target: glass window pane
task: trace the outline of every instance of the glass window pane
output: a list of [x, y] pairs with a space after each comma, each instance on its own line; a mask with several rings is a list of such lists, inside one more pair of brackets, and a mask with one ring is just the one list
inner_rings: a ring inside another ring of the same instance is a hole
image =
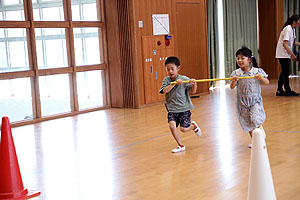
[[[10, 64], [12, 71], [20, 70], [24, 70], [29, 68], [24, 68], [21, 66], [26, 66], [27, 60], [27, 54], [25, 54], [27, 49], [26, 43], [24, 42], [9, 42], [10, 56]], [[17, 70], [14, 70], [15, 69]]]
[[0, 88], [2, 88], [1, 92], [0, 93], [0, 115], [9, 117], [10, 122], [14, 122], [33, 118], [32, 104], [31, 87], [30, 82], [30, 78], [21, 78], [17, 79], [5, 80], [0, 80]]
[[15, 5], [19, 4], [19, 0], [3, 0], [3, 4], [4, 6], [11, 5]]
[[17, 20], [21, 21], [22, 20], [23, 22], [24, 18], [24, 11], [22, 10], [18, 10], [20, 11], [7, 11], [5, 14], [5, 19], [8, 20]]
[[103, 49], [101, 45], [101, 51], [100, 49], [100, 45], [98, 44], [102, 43], [102, 35], [101, 33], [102, 29], [98, 28], [74, 28], [74, 43], [75, 51], [76, 65], [78, 66], [85, 65], [98, 64], [103, 63]]
[[71, 6], [72, 10], [72, 20], [75, 21], [80, 21], [81, 16], [80, 15], [80, 10], [79, 5], [73, 5]]
[[15, 0], [4, 0], [2, 1], [0, 0], [0, 20], [8, 20], [23, 21], [24, 19], [24, 12], [23, 1]]
[[26, 30], [24, 29], [17, 28], [15, 29], [0, 29], [0, 73], [3, 72], [8, 72], [24, 70], [29, 70], [28, 57], [27, 45], [26, 36]]
[[21, 37], [19, 36], [23, 37], [22, 39], [23, 41], [25, 40], [26, 42], [26, 37], [25, 39], [26, 34], [26, 30], [24, 29], [18, 29], [20, 28], [15, 29], [11, 28], [12, 29], [6, 29], [6, 31], [7, 37], [11, 38], [15, 37], [13, 38]]
[[[96, 0], [73, 0], [71, 1], [72, 7], [72, 20], [75, 21], [98, 21], [101, 19], [98, 19], [97, 12], [99, 11], [99, 7], [97, 7]], [[99, 15], [100, 17], [100, 14]]]
[[57, 28], [47, 28], [43, 29], [37, 28], [36, 30], [35, 28], [36, 38], [37, 55], [38, 65], [38, 69], [53, 68], [66, 67], [68, 66], [67, 57], [66, 42], [65, 33], [65, 29]]
[[59, 74], [61, 75], [57, 75], [45, 76], [39, 77], [40, 90], [41, 106], [42, 116], [45, 116], [54, 115], [71, 111], [70, 100], [70, 96], [69, 75], [67, 74]]
[[40, 0], [38, 1], [33, 1], [32, 6], [33, 4], [33, 10], [34, 20], [37, 21], [62, 21], [64, 20], [64, 16], [62, 0]]
[[81, 72], [77, 72], [77, 83], [78, 97], [79, 107], [81, 110], [84, 109], [103, 106], [103, 94], [103, 90], [104, 80], [102, 80], [103, 75], [104, 71], [100, 70], [96, 70], [98, 71]]
[[96, 3], [88, 3], [90, 4], [85, 4], [81, 5], [84, 7], [82, 8], [83, 14], [83, 20], [86, 21], [98, 21], [97, 14], [97, 7]]

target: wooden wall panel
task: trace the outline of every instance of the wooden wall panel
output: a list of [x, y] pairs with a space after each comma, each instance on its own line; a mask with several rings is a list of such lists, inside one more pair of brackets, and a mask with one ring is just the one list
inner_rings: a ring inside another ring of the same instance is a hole
[[135, 17], [136, 10], [134, 10], [134, 2], [131, 0], [130, 0], [128, 6], [129, 19], [130, 33], [131, 46], [132, 50], [131, 53], [132, 69], [133, 75], [132, 73], [133, 79], [133, 91], [134, 95], [133, 100], [133, 108], [140, 108], [141, 106], [140, 102], [139, 81], [139, 76], [138, 67], [135, 66], [138, 66], [137, 51], [136, 45], [137, 46], [136, 42], [135, 20], [134, 15]]
[[258, 47], [259, 45], [259, 64], [268, 74], [270, 79], [278, 79], [279, 75], [281, 71], [279, 63], [275, 56], [277, 41], [279, 37], [281, 29], [283, 25], [283, 0], [269, 0], [271, 1], [258, 0], [258, 13], [259, 29], [258, 27], [259, 42]]
[[[202, 5], [201, 2], [190, 3], [180, 2], [176, 4], [177, 32], [177, 38], [178, 40], [176, 45], [178, 50], [178, 55], [181, 61], [182, 68], [180, 73], [184, 74], [191, 78], [199, 79], [203, 79], [208, 78], [208, 74], [207, 47], [207, 40], [205, 40], [206, 36], [206, 20], [200, 20], [202, 19], [206, 19], [205, 13], [201, 12], [201, 9], [206, 5]], [[198, 83], [197, 93], [209, 92], [209, 82]]]
[[131, 108], [138, 108], [140, 107], [138, 87], [138, 74], [136, 64], [137, 66], [136, 55], [135, 33], [134, 28], [133, 17], [135, 13], [133, 1], [129, 0], [107, 0], [104, 5], [105, 9], [106, 27], [108, 52], [109, 76], [111, 104], [112, 107]]
[[[177, 35], [178, 33], [176, 17], [176, 3], [180, 2], [185, 3], [200, 3], [200, 8], [199, 12], [201, 16], [200, 21], [201, 27], [200, 40], [199, 44], [204, 53], [199, 54], [195, 54], [195, 58], [201, 56], [201, 67], [206, 69], [202, 71], [208, 71], [207, 41], [206, 11], [206, 0], [131, 0], [132, 2], [134, 13], [133, 19], [135, 32], [134, 33], [136, 41], [137, 62], [137, 66], [133, 66], [138, 68], [139, 91], [140, 101], [141, 105], [145, 104], [145, 100], [144, 96], [145, 94], [144, 87], [144, 81], [142, 51], [142, 36], [149, 36], [153, 35], [152, 24], [152, 14], [169, 14], [170, 26], [170, 34], [174, 35], [173, 39], [175, 43], [175, 56], [178, 56], [178, 44]], [[199, 93], [204, 92], [208, 92], [208, 84], [199, 87]], [[138, 27], [138, 21], [143, 21], [143, 27], [141, 28]], [[201, 74], [201, 78], [208, 78], [208, 73], [205, 72], [205, 75]], [[185, 66], [186, 69], [189, 70], [189, 66]], [[190, 69], [191, 72], [196, 70], [194, 69]], [[179, 41], [184, 43], [186, 41]], [[181, 60], [186, 58], [182, 57]], [[185, 36], [188, 38], [188, 35]]]
[[[170, 22], [171, 24], [172, 22], [172, 16], [171, 18], [172, 12], [172, 1], [168, 0], [133, 0], [134, 10], [135, 10], [134, 21], [136, 41], [137, 57], [137, 64], [138, 72], [139, 86], [140, 104], [142, 105], [146, 103], [145, 101], [144, 80], [143, 58], [142, 57], [142, 36], [149, 36], [153, 35], [152, 22], [152, 14], [169, 14]], [[142, 21], [143, 23], [143, 27], [141, 28], [138, 27], [138, 21]], [[171, 29], [175, 26], [170, 24], [170, 32], [173, 33]]]
[[111, 107], [124, 107], [123, 101], [124, 101], [123, 93], [122, 80], [121, 68], [120, 51], [119, 30], [118, 25], [118, 19], [117, 0], [110, 0], [105, 2], [105, 11], [106, 17], [105, 17], [107, 33], [108, 60], [109, 70], [110, 93], [111, 95]]
[[129, 5], [127, 1], [117, 1], [118, 17], [118, 25], [120, 33], [119, 32], [120, 49], [121, 71], [123, 91], [122, 90], [124, 99], [123, 106], [127, 108], [134, 108], [135, 106], [135, 100], [134, 83], [135, 85], [133, 73], [134, 72], [133, 68], [132, 51], [133, 53], [131, 38], [132, 40], [132, 33], [130, 25], [130, 14], [128, 15], [129, 8], [128, 5]]

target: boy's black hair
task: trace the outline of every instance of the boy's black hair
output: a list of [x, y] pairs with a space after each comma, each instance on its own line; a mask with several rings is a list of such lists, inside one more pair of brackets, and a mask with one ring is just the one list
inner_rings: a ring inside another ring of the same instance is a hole
[[296, 22], [300, 19], [300, 15], [295, 14], [293, 15], [287, 19], [287, 20], [283, 26], [282, 29], [283, 30], [286, 26], [291, 25], [292, 25], [295, 20]]
[[[251, 50], [245, 46], [242, 46], [242, 48], [237, 50], [236, 54], [236, 58], [238, 55], [242, 55], [247, 57], [251, 59], [253, 67], [259, 68], [258, 67], [258, 65], [256, 60], [254, 56], [253, 58], [253, 54]], [[236, 67], [239, 68], [238, 64], [237, 63], [236, 61]]]
[[167, 64], [171, 64], [169, 63], [176, 65], [177, 67], [180, 66], [180, 61], [177, 57], [171, 56], [172, 57], [168, 57], [165, 62], [165, 67]]

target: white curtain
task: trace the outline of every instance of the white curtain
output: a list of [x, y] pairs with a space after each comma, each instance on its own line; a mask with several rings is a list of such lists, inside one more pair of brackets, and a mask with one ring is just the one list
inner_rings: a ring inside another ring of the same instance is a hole
[[225, 59], [225, 76], [229, 77], [232, 71], [236, 69], [236, 61], [235, 52], [239, 49], [244, 45], [251, 49], [255, 58], [258, 59], [258, 50], [257, 27], [257, 4], [256, 0], [223, 0], [223, 6], [224, 28], [224, 37]]
[[[208, 29], [207, 27], [208, 33], [208, 48], [209, 64], [209, 68], [210, 78], [219, 78], [219, 71], [218, 60], [219, 56], [218, 49], [219, 49], [218, 42], [218, 35], [217, 16], [217, 0], [211, 0], [207, 1], [207, 23]], [[217, 82], [215, 81], [209, 83], [211, 86], [215, 86]]]

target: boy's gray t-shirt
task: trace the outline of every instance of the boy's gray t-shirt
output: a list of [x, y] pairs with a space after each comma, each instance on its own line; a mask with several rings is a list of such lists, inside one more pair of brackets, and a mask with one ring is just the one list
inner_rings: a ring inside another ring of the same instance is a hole
[[[193, 109], [194, 107], [191, 101], [190, 97], [189, 92], [192, 91], [192, 84], [188, 83], [184, 83], [180, 85], [178, 84], [172, 88], [172, 90], [165, 94], [165, 102], [168, 112], [176, 112], [174, 113], [184, 112]], [[185, 81], [190, 79], [186, 76], [180, 75], [177, 76], [176, 80], [171, 80], [169, 76], [166, 76], [163, 80], [162, 85], [159, 91], [162, 95], [163, 93], [163, 89], [169, 85], [172, 84], [170, 83], [179, 79]]]

